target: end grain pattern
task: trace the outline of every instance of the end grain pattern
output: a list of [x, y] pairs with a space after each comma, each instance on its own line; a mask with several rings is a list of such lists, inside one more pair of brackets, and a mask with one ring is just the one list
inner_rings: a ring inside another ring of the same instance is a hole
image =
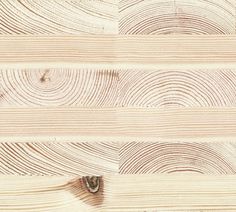
[[1, 96], [0, 101], [0, 107], [22, 107], [57, 106], [100, 107], [109, 107], [116, 106], [118, 95], [118, 73], [114, 70], [68, 69], [2, 69], [0, 73], [1, 86], [0, 91]]
[[193, 34], [197, 35], [206, 34], [235, 34], [235, 23], [236, 19], [235, 2], [234, 0], [206, 0], [150, 0], [146, 1], [134, 0], [121, 0], [119, 6], [119, 32], [122, 34], [141, 34], [145, 35], [176, 34]]
[[52, 176], [71, 176], [101, 175], [111, 173], [118, 173], [118, 143], [112, 142], [92, 142], [94, 143], [86, 142], [39, 142], [0, 142], [0, 175], [17, 175]]
[[70, 68], [26, 69], [21, 68], [17, 69], [0, 69], [0, 80], [1, 84], [0, 91], [0, 107], [28, 107], [51, 106], [92, 107], [156, 107], [160, 108], [179, 107], [232, 107], [236, 106], [236, 80], [235, 69], [187, 69], [183, 70], [179, 69], [172, 70], [168, 69], [159, 69], [155, 68], [147, 70], [137, 69], [74, 69]]
[[118, 19], [117, 21], [118, 8], [117, 1], [109, 0], [107, 1], [93, 0], [30, 0], [32, 1], [25, 0], [5, 0], [0, 2], [0, 17], [1, 21], [0, 34], [3, 35], [50, 35], [54, 34], [59, 35], [72, 34], [76, 35], [87, 34], [118, 34]]

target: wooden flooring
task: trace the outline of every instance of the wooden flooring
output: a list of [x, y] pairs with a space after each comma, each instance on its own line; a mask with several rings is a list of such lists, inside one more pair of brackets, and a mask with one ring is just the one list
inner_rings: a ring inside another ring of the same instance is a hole
[[236, 0], [71, 0], [0, 0], [0, 212], [177, 212], [215, 212], [236, 211]]

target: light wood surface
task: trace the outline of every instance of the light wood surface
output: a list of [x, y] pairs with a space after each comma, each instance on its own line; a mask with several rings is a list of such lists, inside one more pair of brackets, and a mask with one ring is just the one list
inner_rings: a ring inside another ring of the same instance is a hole
[[236, 0], [56, 0], [0, 0], [0, 211], [7, 212], [173, 212], [236, 212]]
[[228, 68], [233, 66], [235, 69], [236, 45], [236, 35], [173, 35], [158, 35], [160, 36], [151, 35], [147, 36], [143, 35], [98, 35], [90, 36], [84, 35], [76, 36], [72, 35], [64, 36], [58, 36], [52, 35], [46, 36], [40, 35], [30, 36], [31, 35], [24, 36], [20, 35], [18, 36], [0, 36], [0, 61], [1, 67], [9, 68], [24, 67], [22, 68], [32, 67], [37, 68], [41, 67], [45, 68], [52, 67], [56, 67], [60, 68], [65, 67], [90, 67], [94, 68], [109, 67], [126, 69], [132, 67], [138, 68], [142, 67], [146, 69], [155, 67], [156, 68], [160, 67], [171, 68], [182, 67], [183, 70], [190, 67], [198, 68], [202, 66], [208, 69], [212, 67], [217, 68], [221, 67]]
[[97, 181], [98, 193], [94, 194], [87, 190], [86, 183], [81, 177], [76, 178], [68, 177], [37, 177], [7, 176], [1, 176], [0, 185], [1, 185], [0, 200], [0, 210], [13, 212], [21, 210], [26, 212], [31, 211], [57, 211], [61, 212], [68, 211], [102, 211], [106, 212], [121, 211], [123, 212], [138, 211], [235, 211], [236, 209], [236, 199], [235, 195], [236, 191], [235, 176], [230, 175], [222, 176], [174, 175], [135, 175], [135, 180], [133, 175], [111, 175], [104, 177], [97, 177]]

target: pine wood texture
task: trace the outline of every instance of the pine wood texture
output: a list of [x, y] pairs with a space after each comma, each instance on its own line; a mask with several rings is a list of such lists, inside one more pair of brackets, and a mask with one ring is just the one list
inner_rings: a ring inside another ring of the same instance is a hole
[[94, 179], [96, 187], [99, 191], [95, 194], [88, 190], [86, 182], [90, 182], [92, 179], [84, 179], [81, 177], [76, 178], [66, 177], [49, 177], [1, 176], [0, 184], [1, 188], [0, 199], [2, 204], [0, 204], [0, 210], [5, 212], [7, 207], [7, 211], [14, 212], [21, 210], [26, 212], [31, 211], [54, 211], [64, 212], [67, 211], [78, 211], [93, 212], [91, 211], [105, 212], [158, 211], [230, 211], [236, 210], [236, 196], [235, 198], [236, 189], [235, 176], [230, 175], [220, 176], [205, 175], [201, 176], [187, 175], [135, 175], [135, 180], [133, 175], [108, 175], [105, 177], [98, 177]]
[[116, 34], [118, 31], [118, 18], [117, 20], [118, 9], [117, 0], [104, 0], [106, 1], [94, 0], [33, 0], [29, 1], [25, 0], [7, 0], [0, 2], [1, 13], [0, 15], [1, 23], [0, 34], [7, 35], [39, 35], [48, 34], [46, 35], [55, 34], [59, 35], [68, 34], [73, 34], [77, 35], [84, 34]]
[[230, 0], [0, 0], [0, 211], [7, 212], [173, 212], [215, 212], [236, 211], [236, 0]]
[[121, 0], [119, 6], [119, 32], [122, 34], [141, 34], [145, 35], [156, 34], [194, 34], [198, 35], [205, 34], [235, 34], [235, 23], [236, 19], [235, 4], [234, 0], [221, 0], [217, 1], [211, 0], [207, 1], [201, 0], [151, 0], [147, 1], [133, 0]]
[[194, 35], [162, 35], [158, 36], [152, 35], [147, 36], [143, 35], [101, 35], [87, 36], [83, 35], [79, 36], [54, 36], [56, 35], [48, 36], [36, 35], [34, 36], [0, 36], [0, 61], [1, 67], [10, 68], [15, 68], [15, 64], [19, 67], [25, 68], [30, 67], [38, 68], [40, 67], [47, 68], [51, 66], [60, 68], [65, 67], [86, 67], [99, 68], [103, 67], [114, 68], [145, 68], [145, 69], [161, 67], [168, 68], [175, 68], [179, 66], [185, 69], [194, 65], [204, 66], [205, 69], [213, 67], [215, 68], [224, 67], [224, 68], [235, 67], [236, 47], [236, 37], [233, 35], [208, 35], [204, 36]]

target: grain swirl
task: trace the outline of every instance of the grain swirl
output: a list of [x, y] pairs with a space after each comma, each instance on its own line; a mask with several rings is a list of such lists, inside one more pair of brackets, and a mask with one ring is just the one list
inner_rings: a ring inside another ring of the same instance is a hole
[[117, 24], [117, 3], [110, 1], [105, 1], [95, 0], [93, 1], [87, 0], [14, 0], [5, 0], [0, 2], [0, 17], [1, 21], [0, 26], [0, 34], [24, 35], [41, 34], [116, 34], [118, 29]]
[[115, 106], [118, 94], [117, 90], [118, 82], [118, 72], [111, 70], [101, 70], [71, 69], [22, 69], [18, 70], [14, 69], [9, 70], [0, 70], [1, 82], [1, 93], [2, 97], [0, 100], [0, 106], [79, 106], [97, 107], [106, 106]]
[[41, 142], [23, 142], [19, 143], [15, 142], [14, 143], [2, 142], [0, 144], [0, 174], [9, 175], [24, 175], [47, 176], [51, 175], [55, 176], [66, 175], [74, 176], [78, 175], [82, 176], [103, 174], [108, 173], [116, 173], [118, 170], [118, 148], [116, 142], [101, 142], [91, 143], [85, 142], [81, 143], [71, 142], [62, 143], [56, 142], [49, 142], [45, 143]]
[[230, 143], [226, 142], [222, 143], [196, 143], [198, 142], [190, 143], [182, 143], [172, 142], [154, 143], [131, 142], [123, 145], [120, 150], [120, 173], [125, 174], [140, 174], [167, 173], [179, 173], [183, 172], [188, 173], [213, 174], [236, 174], [236, 162], [235, 164], [236, 156], [236, 147], [234, 143]]
[[235, 93], [236, 87], [236, 75], [234, 70], [221, 69], [207, 70], [171, 70], [165, 69], [163, 70], [152, 70], [148, 71], [134, 70], [123, 71], [120, 78], [120, 106], [127, 106], [150, 107], [223, 107], [236, 106], [236, 97]]
[[121, 0], [119, 8], [119, 30], [120, 34], [235, 34], [235, 3], [225, 0], [214, 1], [214, 0], [205, 1], [197, 0], [177, 0], [171, 1], [165, 0], [161, 1], [157, 0], [142, 1], [138, 0]]

